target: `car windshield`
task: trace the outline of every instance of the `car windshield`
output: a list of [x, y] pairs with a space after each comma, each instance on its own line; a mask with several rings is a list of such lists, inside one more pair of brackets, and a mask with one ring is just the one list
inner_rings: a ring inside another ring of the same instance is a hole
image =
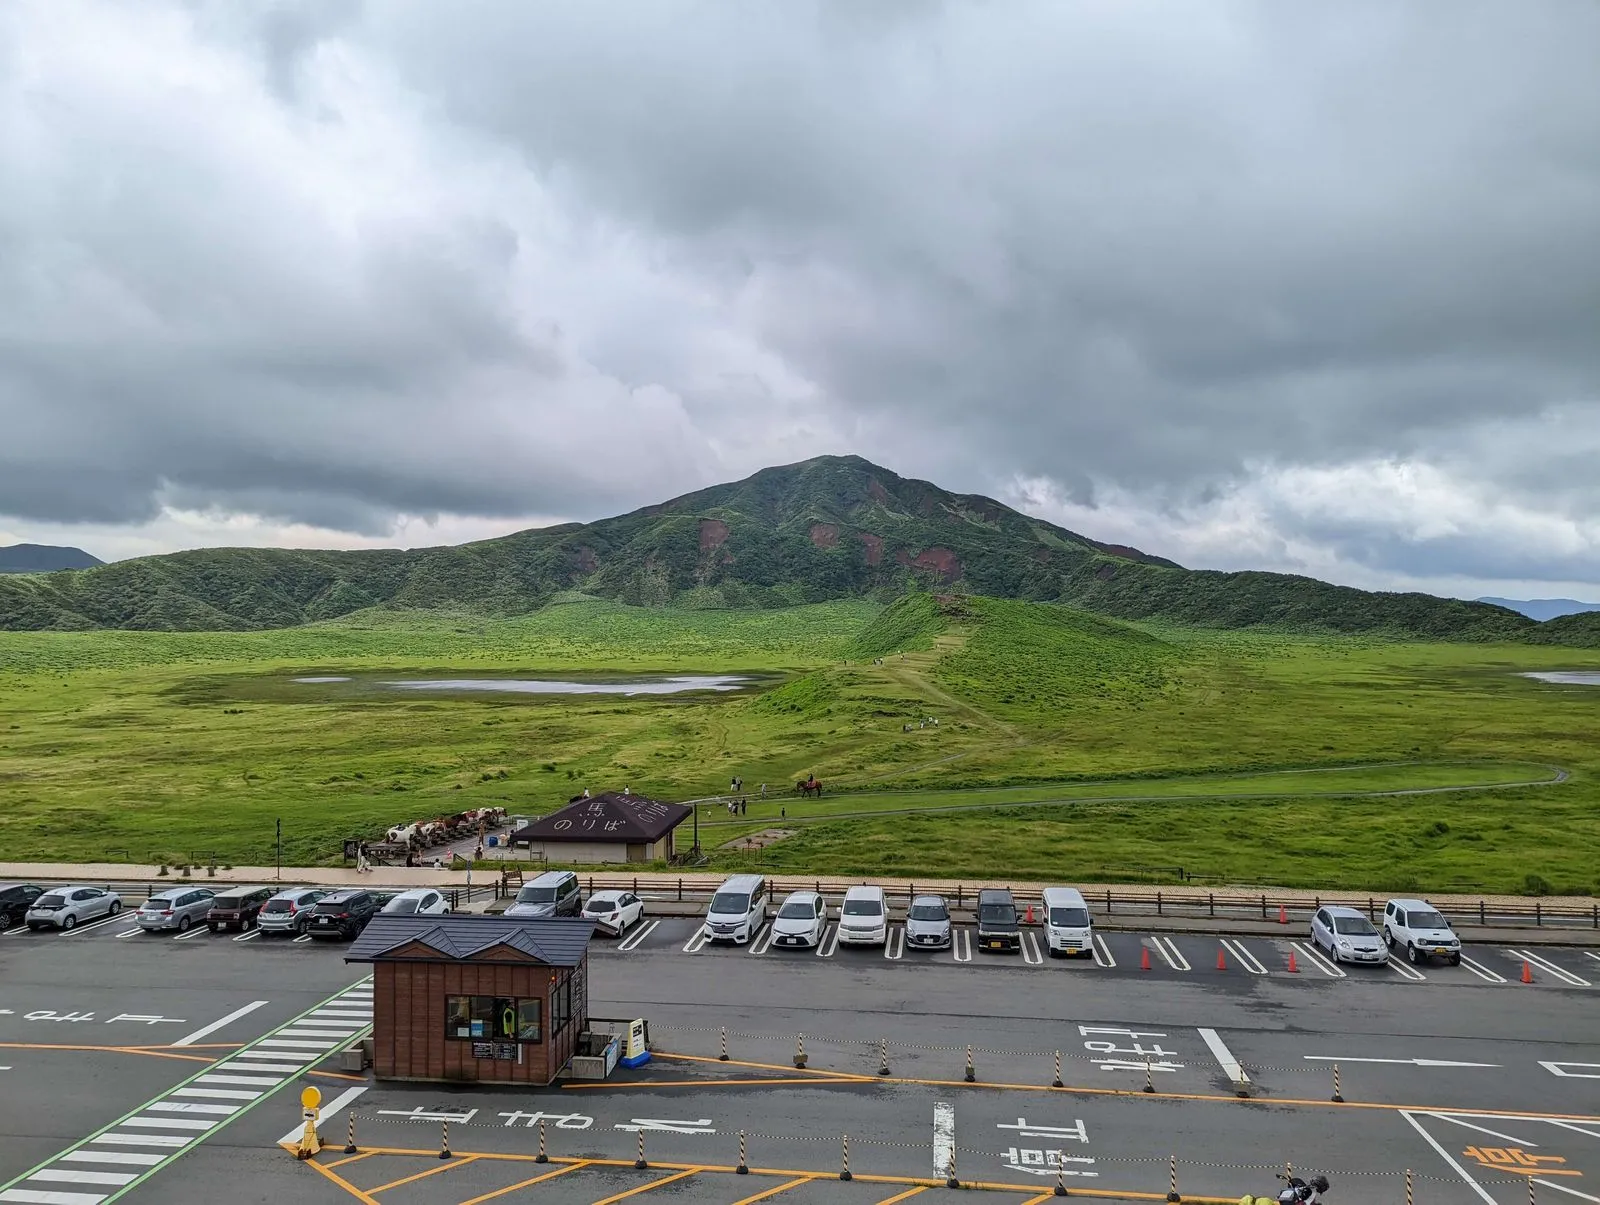
[[929, 921], [940, 921], [948, 918], [948, 913], [946, 908], [942, 903], [914, 904], [909, 913], [909, 919]]
[[417, 911], [419, 901], [415, 899], [396, 899], [386, 906], [384, 910], [392, 914], [411, 914]]
[[1413, 911], [1408, 914], [1409, 927], [1416, 929], [1432, 930], [1437, 929], [1447, 929], [1448, 925], [1442, 915], [1435, 911]]
[[516, 902], [523, 904], [532, 904], [554, 903], [557, 897], [555, 888], [529, 885], [519, 890]]
[[617, 910], [618, 905], [614, 900], [604, 899], [598, 899], [589, 901], [588, 910], [597, 913], [608, 913]]
[[810, 920], [815, 919], [816, 913], [814, 906], [810, 901], [791, 901], [785, 903], [781, 908], [778, 914], [779, 919]]
[[848, 899], [843, 903], [842, 915], [851, 916], [879, 916], [883, 914], [883, 906], [880, 900], [869, 898]]
[[979, 923], [987, 925], [1014, 925], [1016, 921], [1016, 910], [1013, 904], [1005, 903], [991, 903], [982, 905], [979, 912]]
[[1358, 916], [1335, 916], [1334, 921], [1335, 932], [1342, 935], [1361, 936], [1376, 936], [1376, 931], [1372, 925], [1366, 918]]
[[36, 902], [37, 906], [44, 907], [59, 907], [63, 905], [64, 901], [64, 896], [58, 893], [47, 893], [40, 896]]
[[291, 901], [284, 899], [274, 899], [268, 901], [263, 908], [263, 912], [273, 913], [286, 912], [291, 911], [293, 906]]
[[1075, 907], [1055, 907], [1050, 910], [1049, 918], [1050, 924], [1060, 927], [1085, 928], [1089, 926], [1090, 921], [1087, 909]]
[[745, 914], [749, 909], [749, 896], [743, 893], [718, 891], [714, 896], [710, 908], [711, 913], [734, 914]]

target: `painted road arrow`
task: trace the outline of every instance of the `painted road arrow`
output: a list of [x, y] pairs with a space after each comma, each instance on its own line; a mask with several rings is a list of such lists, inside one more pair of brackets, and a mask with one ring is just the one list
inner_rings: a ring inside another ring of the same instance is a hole
[[1448, 1068], [1497, 1068], [1501, 1065], [1483, 1063], [1420, 1058], [1404, 1059], [1369, 1058], [1329, 1056], [1302, 1056], [1307, 1060], [1338, 1062], [1410, 1065], [1421, 1067]]

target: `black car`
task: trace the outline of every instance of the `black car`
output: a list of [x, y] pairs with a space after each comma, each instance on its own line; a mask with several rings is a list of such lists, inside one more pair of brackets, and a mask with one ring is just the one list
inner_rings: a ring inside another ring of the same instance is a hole
[[23, 883], [0, 883], [0, 931], [5, 931], [15, 925], [23, 923], [27, 910], [44, 891], [38, 885]]
[[316, 903], [307, 930], [314, 939], [330, 939], [351, 940], [361, 932], [380, 907], [373, 893], [360, 889], [342, 889], [325, 896]]
[[976, 943], [980, 950], [1017, 952], [1021, 950], [1021, 935], [1016, 905], [1011, 892], [1005, 889], [985, 889], [980, 891], [978, 899], [978, 919]]

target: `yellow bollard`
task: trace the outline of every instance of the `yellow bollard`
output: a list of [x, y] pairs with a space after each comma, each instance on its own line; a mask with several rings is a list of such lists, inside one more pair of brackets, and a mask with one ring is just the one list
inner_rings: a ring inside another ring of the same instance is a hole
[[317, 1129], [321, 1096], [320, 1090], [313, 1086], [308, 1086], [301, 1094], [302, 1112], [304, 1126], [296, 1153], [298, 1159], [310, 1159], [320, 1152], [323, 1144]]

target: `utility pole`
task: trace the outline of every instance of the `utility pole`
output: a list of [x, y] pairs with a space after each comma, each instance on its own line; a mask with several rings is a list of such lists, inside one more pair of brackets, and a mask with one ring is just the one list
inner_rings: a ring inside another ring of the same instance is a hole
[[282, 827], [281, 817], [276, 819], [276, 858], [275, 881], [281, 881], [282, 839], [281, 827]]

